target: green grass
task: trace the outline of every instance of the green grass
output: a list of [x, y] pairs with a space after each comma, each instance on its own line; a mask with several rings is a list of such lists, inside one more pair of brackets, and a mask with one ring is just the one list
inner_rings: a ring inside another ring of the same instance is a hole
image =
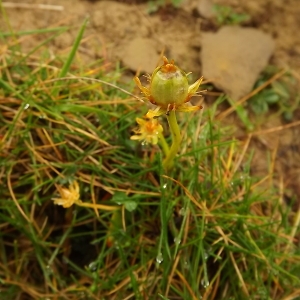
[[[1, 56], [0, 103], [0, 227], [0, 275], [1, 295], [2, 299], [201, 299], [293, 299], [300, 295], [300, 252], [297, 246], [299, 235], [299, 212], [294, 210], [296, 199], [286, 204], [273, 182], [274, 158], [270, 157], [270, 169], [264, 178], [254, 178], [251, 173], [253, 150], [249, 148], [251, 136], [239, 141], [230, 136], [231, 129], [222, 125], [215, 117], [222, 99], [200, 112], [179, 115], [183, 136], [183, 145], [172, 171], [166, 175], [161, 167], [162, 158], [158, 148], [140, 144], [130, 140], [131, 131], [135, 126], [135, 119], [147, 112], [147, 106], [130, 95], [134, 84], [121, 81], [122, 70], [117, 67], [109, 69], [100, 61], [83, 66], [75, 59], [76, 48], [80, 42], [82, 31], [68, 57], [49, 61], [33, 55], [22, 54], [21, 49], [10, 48]], [[57, 186], [67, 186], [75, 180], [79, 183], [81, 200], [93, 204], [119, 205], [121, 209], [116, 213], [73, 205], [66, 209], [54, 204], [51, 199], [58, 194]], [[95, 74], [87, 80], [87, 74]], [[108, 247], [108, 238], [113, 242]], [[125, 93], [120, 88], [130, 91]]]

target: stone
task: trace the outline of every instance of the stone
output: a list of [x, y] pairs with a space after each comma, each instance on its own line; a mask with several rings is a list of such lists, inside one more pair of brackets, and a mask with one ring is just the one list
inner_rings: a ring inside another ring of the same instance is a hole
[[130, 69], [136, 71], [152, 74], [153, 71], [157, 65], [160, 57], [158, 52], [156, 50], [158, 45], [151, 39], [138, 37], [133, 39], [122, 46], [120, 50], [120, 58], [125, 66]]
[[196, 9], [200, 16], [207, 19], [211, 19], [211, 18], [215, 17], [216, 14], [213, 7], [213, 2], [212, 4], [211, 0], [198, 0], [196, 5]]
[[274, 50], [275, 45], [271, 36], [259, 30], [252, 28], [244, 28], [236, 26], [224, 26], [216, 33], [202, 33], [202, 49], [201, 54], [202, 68], [202, 72], [206, 80], [211, 80], [216, 87], [222, 90], [235, 101], [246, 95], [252, 90], [253, 86], [259, 75], [266, 66]]

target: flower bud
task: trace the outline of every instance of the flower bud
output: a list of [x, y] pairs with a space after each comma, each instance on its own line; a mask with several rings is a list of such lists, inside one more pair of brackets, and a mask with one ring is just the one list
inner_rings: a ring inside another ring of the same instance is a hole
[[166, 58], [163, 65], [155, 69], [151, 77], [150, 89], [151, 99], [155, 104], [162, 107], [166, 107], [170, 104], [174, 104], [176, 105], [184, 103], [188, 97], [189, 87], [188, 80], [186, 74], [177, 67], [171, 60], [170, 64]]
[[146, 98], [153, 104], [157, 106], [154, 110], [149, 110], [146, 117], [150, 119], [164, 114], [168, 114], [172, 110], [176, 111], [189, 112], [198, 110], [202, 108], [202, 106], [192, 106], [188, 103], [193, 95], [196, 93], [202, 81], [203, 77], [199, 78], [196, 82], [189, 86], [186, 73], [184, 72], [175, 65], [173, 60], [169, 62], [167, 58], [163, 56], [164, 64], [161, 66], [156, 68], [150, 78], [150, 86], [149, 88], [142, 85], [138, 77], [135, 77], [134, 80], [137, 85]]

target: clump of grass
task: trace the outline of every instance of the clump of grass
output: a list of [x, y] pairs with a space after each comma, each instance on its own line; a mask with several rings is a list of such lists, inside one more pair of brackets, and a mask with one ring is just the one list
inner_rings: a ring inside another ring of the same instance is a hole
[[[8, 49], [1, 57], [0, 102], [0, 183], [1, 219], [0, 254], [1, 294], [4, 299], [38, 299], [49, 298], [74, 299], [200, 299], [290, 299], [299, 296], [299, 252], [298, 247], [300, 213], [292, 209], [296, 199], [287, 204], [273, 183], [275, 155], [271, 155], [269, 173], [263, 178], [254, 178], [251, 173], [252, 153], [250, 148], [251, 134], [243, 140], [232, 139], [228, 134], [230, 128], [223, 127], [215, 118], [221, 99], [211, 107], [205, 107], [203, 114], [195, 113], [193, 117], [182, 115], [180, 121], [183, 127], [183, 146], [170, 174], [164, 176], [161, 154], [154, 146], [137, 146], [130, 136], [136, 117], [147, 110], [143, 103], [118, 88], [125, 88], [118, 71], [107, 70], [100, 61], [93, 65], [79, 68], [75, 59], [75, 47], [68, 58], [42, 62], [38, 58]], [[96, 205], [89, 208], [72, 205], [66, 209], [56, 205], [51, 199], [58, 197], [57, 186], [67, 186], [74, 181], [78, 182], [81, 201]], [[96, 204], [120, 207], [118, 219], [113, 219], [112, 211], [98, 210]], [[97, 74], [94, 81], [85, 79], [86, 74]], [[82, 30], [74, 47], [80, 44]], [[113, 235], [113, 244], [106, 243]], [[130, 90], [130, 84], [126, 84], [126, 89]]]

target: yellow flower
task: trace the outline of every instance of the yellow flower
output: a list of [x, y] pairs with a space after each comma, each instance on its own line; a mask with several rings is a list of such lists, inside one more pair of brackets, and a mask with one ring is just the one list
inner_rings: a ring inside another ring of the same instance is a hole
[[136, 121], [139, 125], [139, 127], [133, 131], [138, 135], [135, 135], [131, 136], [132, 141], [133, 140], [142, 140], [146, 142], [147, 143], [154, 144], [154, 145], [158, 143], [158, 139], [160, 134], [164, 131], [162, 127], [159, 123], [157, 119], [149, 119], [147, 120], [139, 118], [136, 118]]
[[148, 118], [152, 118], [164, 114], [168, 114], [172, 110], [187, 112], [198, 110], [202, 108], [202, 106], [192, 106], [188, 103], [193, 95], [196, 93], [203, 79], [203, 76], [193, 84], [189, 86], [187, 76], [187, 74], [177, 67], [174, 63], [174, 60], [169, 62], [167, 58], [163, 56], [164, 64], [156, 68], [150, 78], [150, 88], [143, 87], [138, 77], [133, 78], [140, 90], [151, 103], [157, 106], [157, 108], [148, 112], [146, 116]]
[[73, 181], [69, 186], [69, 188], [65, 188], [60, 186], [57, 186], [57, 188], [61, 198], [52, 198], [52, 199], [54, 202], [54, 204], [61, 205], [65, 208], [67, 208], [71, 206], [75, 203], [79, 202], [80, 194], [79, 186], [77, 182], [78, 181]]

